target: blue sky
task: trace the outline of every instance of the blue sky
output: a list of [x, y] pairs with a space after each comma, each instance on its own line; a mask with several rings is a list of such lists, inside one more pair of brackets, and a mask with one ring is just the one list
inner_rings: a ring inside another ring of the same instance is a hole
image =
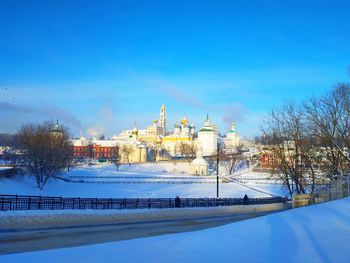
[[314, 95], [322, 94], [338, 82], [347, 82], [349, 78], [350, 54], [350, 1], [27, 1], [5, 0], [0, 2], [0, 113], [1, 117], [0, 132], [15, 132], [22, 123], [58, 119], [71, 128], [76, 136], [82, 128], [84, 134], [93, 129], [109, 136], [136, 125], [140, 128], [145, 127], [158, 117], [160, 104], [165, 103], [168, 111], [168, 128], [172, 129], [173, 123], [185, 116], [198, 127], [202, 124], [207, 111], [223, 134], [231, 121], [237, 122], [240, 135], [251, 136], [259, 134], [262, 116], [288, 99], [302, 100]]

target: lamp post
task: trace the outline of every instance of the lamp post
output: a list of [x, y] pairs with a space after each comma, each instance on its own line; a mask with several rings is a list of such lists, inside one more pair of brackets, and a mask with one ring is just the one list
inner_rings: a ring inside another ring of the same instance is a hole
[[219, 145], [217, 148], [217, 167], [216, 167], [217, 169], [216, 174], [217, 172], [216, 184], [217, 188], [216, 186], [216, 197], [218, 200], [219, 196]]

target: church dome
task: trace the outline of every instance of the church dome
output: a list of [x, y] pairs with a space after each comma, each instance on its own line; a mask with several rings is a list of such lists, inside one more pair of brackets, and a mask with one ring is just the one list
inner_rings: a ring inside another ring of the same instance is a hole
[[136, 127], [132, 130], [132, 135], [138, 135], [138, 131]]
[[181, 121], [181, 124], [186, 125], [188, 124], [188, 122], [185, 116]]
[[233, 121], [230, 131], [229, 129], [229, 133], [236, 133], [236, 125]]
[[50, 133], [54, 135], [62, 135], [64, 132], [60, 125], [59, 126], [58, 119], [55, 125], [53, 125], [53, 127], [51, 129]]

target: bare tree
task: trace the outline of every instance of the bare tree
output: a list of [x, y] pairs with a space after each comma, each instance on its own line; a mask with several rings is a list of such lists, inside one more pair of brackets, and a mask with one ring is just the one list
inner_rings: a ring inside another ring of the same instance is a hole
[[220, 163], [224, 166], [226, 171], [228, 175], [230, 175], [234, 172], [237, 167], [238, 164], [243, 160], [242, 151], [242, 146], [237, 147], [227, 148], [224, 150], [219, 150], [219, 157]]
[[[291, 195], [294, 193], [304, 193], [308, 191], [312, 192], [314, 189], [316, 175], [314, 157], [315, 150], [311, 143], [312, 141], [309, 136], [305, 122], [305, 118], [302, 107], [294, 102], [288, 102], [280, 108], [272, 111], [264, 123], [264, 133], [269, 140], [269, 146], [265, 148], [266, 153], [273, 157], [272, 164], [273, 168], [272, 173], [278, 176], [287, 187]], [[311, 184], [311, 189], [306, 188]]]
[[129, 165], [131, 165], [130, 162], [130, 156], [133, 151], [133, 149], [131, 145], [124, 144], [120, 149], [120, 157], [121, 159], [126, 161]]
[[20, 164], [29, 170], [29, 171], [35, 178], [39, 189], [42, 189], [49, 180], [51, 178], [57, 175], [61, 170], [70, 166], [73, 156], [73, 152], [68, 129], [64, 127], [59, 128], [52, 123], [47, 122], [42, 124], [30, 124], [22, 126], [18, 133], [18, 148], [21, 153]]
[[181, 142], [179, 146], [179, 151], [182, 158], [189, 158], [187, 159], [193, 158], [195, 157], [197, 150], [197, 148], [193, 142], [187, 143]]
[[320, 169], [330, 178], [334, 175], [339, 174], [342, 169], [349, 168], [350, 158], [350, 89], [349, 85], [341, 83], [343, 84], [339, 84], [324, 96], [320, 98], [312, 98], [309, 102], [305, 103], [305, 107], [310, 130], [315, 138], [319, 149], [319, 155], [322, 156], [320, 163]]

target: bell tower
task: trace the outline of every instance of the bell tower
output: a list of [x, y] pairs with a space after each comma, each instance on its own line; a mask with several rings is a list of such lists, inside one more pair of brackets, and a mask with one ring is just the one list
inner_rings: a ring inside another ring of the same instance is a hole
[[164, 104], [163, 103], [160, 109], [160, 115], [159, 122], [160, 128], [161, 126], [163, 130], [162, 133], [163, 136], [166, 136], [166, 108]]

